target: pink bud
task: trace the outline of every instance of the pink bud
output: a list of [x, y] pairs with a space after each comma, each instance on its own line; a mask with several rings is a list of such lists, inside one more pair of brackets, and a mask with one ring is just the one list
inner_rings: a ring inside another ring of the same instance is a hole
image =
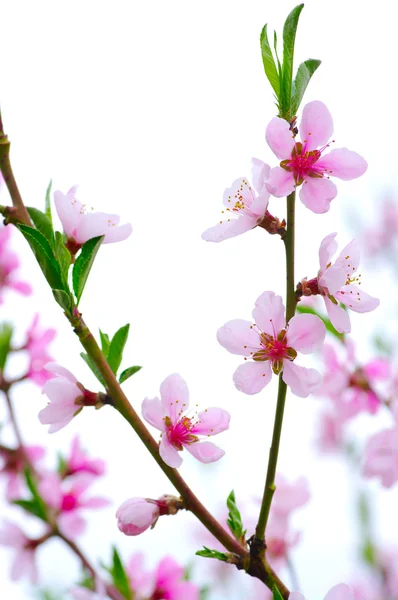
[[129, 536], [135, 536], [140, 534], [155, 524], [160, 515], [160, 511], [157, 502], [154, 500], [136, 497], [134, 497], [125, 501], [118, 509], [116, 513], [118, 527], [120, 531]]

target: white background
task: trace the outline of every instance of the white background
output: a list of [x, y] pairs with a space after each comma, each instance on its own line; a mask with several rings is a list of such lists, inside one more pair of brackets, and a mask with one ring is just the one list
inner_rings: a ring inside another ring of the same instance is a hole
[[[123, 221], [133, 223], [134, 233], [127, 242], [102, 248], [80, 306], [94, 332], [99, 327], [111, 333], [128, 321], [132, 327], [124, 365], [141, 364], [145, 368], [124, 386], [138, 411], [143, 397], [156, 395], [160, 381], [176, 370], [188, 380], [194, 404], [223, 406], [232, 413], [231, 429], [218, 440], [228, 453], [216, 466], [199, 467], [187, 456], [181, 471], [203, 500], [216, 510], [233, 487], [242, 498], [261, 494], [275, 403], [275, 385], [253, 398], [235, 391], [231, 376], [239, 361], [218, 345], [215, 330], [230, 318], [249, 318], [256, 297], [267, 288], [284, 294], [284, 259], [281, 241], [257, 230], [219, 245], [203, 243], [200, 232], [219, 221], [223, 190], [237, 177], [249, 174], [251, 155], [277, 164], [263, 137], [266, 125], [275, 113], [271, 88], [264, 76], [258, 40], [264, 22], [281, 32], [283, 20], [295, 4], [290, 1], [176, 1], [35, 1], [1, 2], [0, 64], [1, 68], [0, 99], [5, 126], [11, 139], [14, 169], [26, 204], [42, 208], [45, 188], [52, 177], [55, 188], [65, 191], [78, 182], [80, 201], [99, 210], [120, 213]], [[396, 162], [396, 9], [391, 1], [365, 2], [358, 0], [308, 0], [301, 17], [296, 48], [297, 63], [310, 57], [323, 60], [304, 100], [324, 100], [334, 116], [336, 147], [346, 146], [361, 153], [369, 162], [368, 174], [356, 181], [338, 184], [339, 192], [328, 215], [315, 215], [298, 205], [296, 278], [316, 275], [318, 243], [330, 231], [339, 231], [340, 242], [347, 243], [359, 217], [375, 215], [385, 189], [394, 185]], [[114, 508], [91, 515], [89, 531], [81, 541], [90, 556], [106, 558], [110, 540], [117, 542], [125, 555], [144, 547], [150, 564], [169, 551], [186, 563], [198, 544], [178, 541], [194, 522], [188, 514], [162, 520], [154, 531], [137, 538], [124, 538], [116, 529], [113, 513], [117, 505], [132, 495], [154, 496], [174, 491], [121, 417], [107, 408], [95, 414], [87, 409], [62, 432], [49, 437], [36, 418], [45, 401], [37, 388], [28, 384], [21, 387], [16, 399], [25, 439], [48, 445], [50, 457], [58, 447], [66, 450], [72, 435], [78, 431], [93, 456], [107, 457], [110, 476], [96, 488], [114, 499]], [[348, 482], [352, 478], [337, 459], [319, 459], [313, 449], [316, 410], [321, 400], [288, 398], [279, 470], [291, 478], [308, 475], [313, 493], [312, 503], [297, 516], [296, 526], [304, 530], [303, 541], [294, 556], [303, 591], [308, 599], [319, 600], [332, 585], [351, 578], [357, 538]], [[12, 295], [0, 309], [2, 318], [17, 319], [20, 338], [35, 311], [41, 311], [43, 323], [60, 331], [52, 354], [90, 387], [96, 383], [79, 357], [80, 348], [24, 244], [15, 234], [15, 245], [24, 255], [24, 275], [35, 283], [35, 295], [27, 300]], [[65, 587], [77, 573], [77, 565], [66, 549], [53, 542], [38, 552], [43, 582]], [[14, 600], [30, 597], [27, 589], [8, 583], [9, 552], [1, 550], [1, 597]], [[397, 532], [389, 523], [398, 491], [382, 492], [378, 520], [385, 536], [397, 539]], [[388, 273], [368, 272], [366, 290], [390, 304]], [[381, 311], [353, 319], [354, 333], [364, 338], [379, 324], [387, 327]], [[273, 198], [270, 211], [283, 217], [284, 201]], [[240, 587], [236, 598], [247, 597]]]

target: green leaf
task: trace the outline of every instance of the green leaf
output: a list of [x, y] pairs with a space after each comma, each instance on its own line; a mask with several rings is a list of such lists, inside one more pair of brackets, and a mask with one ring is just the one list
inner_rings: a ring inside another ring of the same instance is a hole
[[69, 294], [62, 290], [54, 289], [53, 290], [53, 294], [56, 301], [64, 310], [66, 314], [67, 312], [70, 316], [73, 303], [73, 300]]
[[101, 374], [93, 361], [90, 356], [82, 352], [80, 355], [89, 367], [95, 376], [104, 388], [106, 388], [106, 385], [104, 380], [103, 379]]
[[5, 322], [0, 325], [0, 372], [3, 371], [5, 366], [10, 349], [13, 332], [13, 328], [11, 324]]
[[39, 506], [35, 500], [18, 499], [12, 501], [13, 504], [19, 506], [29, 513], [41, 519], [42, 520], [46, 521], [45, 515], [43, 516], [42, 508]]
[[281, 593], [276, 585], [274, 585], [272, 590], [273, 594], [273, 600], [283, 600], [283, 597]]
[[32, 250], [47, 281], [52, 289], [65, 289], [65, 285], [61, 273], [60, 268], [56, 259], [53, 251], [46, 237], [39, 231], [31, 227], [22, 224], [18, 224], [18, 227], [31, 247]]
[[89, 240], [82, 246], [80, 254], [75, 263], [72, 274], [73, 288], [78, 304], [81, 297], [95, 258], [105, 236], [99, 236]]
[[283, 114], [279, 115], [288, 119], [293, 115], [290, 114], [292, 94], [292, 86], [293, 70], [294, 52], [295, 40], [298, 22], [304, 4], [300, 4], [291, 11], [285, 22], [283, 30], [283, 55], [282, 76], [283, 84], [280, 96], [283, 110]]
[[236, 504], [236, 501], [233, 489], [227, 499], [227, 506], [229, 511], [227, 521], [228, 526], [230, 530], [235, 537], [239, 541], [244, 540], [246, 530], [243, 529], [243, 525], [240, 512]]
[[51, 202], [51, 198], [52, 180], [50, 180], [49, 184], [46, 190], [45, 201], [45, 214], [50, 221], [50, 222], [52, 226], [52, 219]]
[[26, 484], [28, 488], [32, 495], [32, 499], [27, 500], [27, 502], [30, 502], [32, 508], [34, 505], [35, 514], [40, 518], [45, 521], [47, 521], [46, 506], [37, 489], [36, 484], [30, 471], [27, 467], [24, 472]]
[[298, 304], [297, 308], [297, 312], [303, 314], [312, 314], [318, 316], [322, 320], [326, 327], [327, 331], [337, 338], [340, 342], [344, 344], [345, 339], [344, 334], [337, 332], [329, 319], [321, 315], [315, 310], [312, 307]]
[[130, 325], [126, 324], [117, 331], [113, 337], [111, 342], [107, 359], [108, 363], [112, 370], [115, 375], [119, 368], [122, 361], [123, 353], [124, 348], [127, 341], [129, 330]]
[[100, 334], [101, 344], [102, 351], [105, 357], [107, 358], [109, 352], [110, 344], [110, 340], [108, 334], [104, 333], [100, 330], [99, 329]]
[[224, 562], [228, 562], [228, 556], [224, 553], [220, 552], [216, 550], [212, 550], [205, 546], [203, 550], [200, 550], [195, 553], [198, 556], [216, 559]]
[[319, 66], [320, 66], [321, 62], [320, 60], [313, 59], [309, 59], [299, 65], [295, 79], [293, 83], [292, 94], [292, 103], [291, 108], [292, 116], [296, 115], [301, 102], [309, 82], [312, 76]]
[[126, 369], [120, 374], [119, 379], [119, 383], [121, 384], [131, 377], [133, 375], [143, 368], [140, 366], [133, 366]]
[[111, 570], [110, 568], [110, 573], [112, 577], [114, 585], [123, 596], [127, 600], [132, 600], [133, 598], [132, 590], [131, 589], [129, 579], [126, 573], [122, 562], [116, 548], [113, 546], [113, 562]]
[[53, 249], [55, 245], [53, 226], [51, 221], [46, 214], [42, 212], [36, 208], [32, 207], [26, 207], [29, 214], [37, 230], [43, 234], [50, 244]]
[[68, 276], [69, 268], [71, 264], [71, 255], [68, 249], [66, 248], [64, 235], [60, 232], [56, 231], [55, 234], [55, 252], [59, 265], [65, 284], [68, 284]]
[[68, 467], [68, 462], [66, 458], [59, 452], [57, 454], [57, 472], [61, 475], [62, 475], [67, 471]]
[[277, 69], [269, 42], [267, 32], [267, 23], [263, 28], [260, 37], [260, 44], [264, 69], [266, 75], [278, 99], [280, 94], [280, 83], [278, 71]]

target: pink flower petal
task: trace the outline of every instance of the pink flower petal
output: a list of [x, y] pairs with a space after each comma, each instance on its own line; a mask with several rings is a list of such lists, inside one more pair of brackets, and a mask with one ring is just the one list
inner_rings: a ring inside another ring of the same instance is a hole
[[68, 237], [75, 237], [75, 231], [79, 224], [84, 212], [84, 207], [74, 196], [74, 188], [66, 195], [59, 191], [54, 191], [54, 200], [57, 212], [62, 224], [63, 230]]
[[289, 596], [289, 600], [305, 600], [305, 598], [302, 593], [296, 592], [292, 592]]
[[304, 354], [309, 354], [314, 352], [319, 349], [322, 345], [326, 335], [326, 328], [323, 322], [318, 316], [310, 314], [300, 314], [295, 316], [290, 320], [287, 332], [287, 343], [296, 350]]
[[108, 506], [112, 503], [108, 499], [101, 497], [92, 497], [87, 499], [80, 502], [80, 507], [85, 508], [96, 509], [100, 509]]
[[82, 391], [78, 388], [76, 384], [62, 378], [53, 378], [46, 382], [43, 388], [43, 394], [47, 395], [52, 404], [56, 404], [61, 414], [64, 407], [66, 411], [69, 405], [74, 404], [77, 398], [82, 395]]
[[325, 288], [328, 290], [329, 294], [334, 295], [346, 282], [347, 276], [346, 271], [337, 265], [332, 265], [324, 271], [324, 272], [318, 280], [318, 283], [321, 288]]
[[22, 294], [23, 295], [27, 296], [31, 294], [33, 290], [32, 286], [28, 283], [21, 281], [12, 281], [9, 283], [9, 287], [14, 290]]
[[334, 183], [328, 179], [315, 177], [309, 177], [303, 182], [300, 192], [300, 199], [305, 206], [317, 214], [322, 214], [328, 212], [330, 207], [330, 202], [337, 196], [337, 189]]
[[274, 292], [266, 291], [261, 294], [256, 300], [252, 315], [255, 322], [262, 331], [275, 337], [280, 331], [286, 327], [285, 310], [281, 296], [275, 294]]
[[250, 356], [251, 352], [257, 351], [260, 347], [259, 335], [253, 327], [251, 322], [239, 319], [228, 321], [228, 322], [217, 331], [217, 339], [220, 344], [230, 352], [233, 354], [245, 356]]
[[337, 242], [335, 239], [337, 233], [331, 233], [322, 240], [319, 250], [319, 256], [320, 268], [322, 272], [325, 271], [326, 267], [337, 250], [338, 246]]
[[326, 144], [330, 139], [333, 133], [333, 121], [330, 113], [325, 104], [319, 101], [314, 101], [309, 103], [304, 107], [301, 121], [299, 129], [301, 140], [306, 151], [310, 151]]
[[182, 465], [183, 460], [179, 453], [169, 442], [166, 434], [164, 434], [161, 439], [159, 447], [159, 453], [164, 462], [168, 465], [173, 468], [178, 468]]
[[59, 514], [58, 521], [58, 526], [61, 532], [67, 537], [73, 539], [77, 537], [83, 533], [86, 528], [86, 523], [84, 519], [74, 511], [70, 512]]
[[195, 457], [199, 461], [206, 464], [218, 461], [218, 460], [224, 456], [225, 451], [221, 449], [213, 443], [205, 441], [207, 442], [196, 442], [189, 445], [184, 445], [187, 451]]
[[340, 584], [333, 587], [325, 596], [324, 600], [354, 600], [354, 596], [352, 590], [348, 585], [344, 584]]
[[200, 412], [198, 416], [198, 424], [193, 427], [192, 432], [193, 434], [214, 435], [228, 429], [230, 421], [230, 414], [225, 410], [221, 408], [216, 408], [212, 407]]
[[223, 202], [227, 209], [232, 210], [237, 202], [240, 204], [243, 201], [245, 205], [250, 206], [256, 195], [254, 190], [249, 183], [247, 177], [242, 177], [233, 181], [230, 187], [224, 190], [223, 198]]
[[284, 359], [283, 364], [282, 380], [291, 388], [292, 393], [299, 397], [306, 398], [312, 393], [319, 389], [322, 383], [322, 376], [314, 369], [310, 369], [297, 365], [293, 362]]
[[274, 117], [268, 125], [266, 131], [266, 141], [278, 159], [282, 160], [290, 158], [295, 143], [294, 140], [293, 134], [287, 121], [278, 117]]
[[233, 380], [236, 387], [240, 391], [250, 395], [257, 394], [270, 382], [272, 375], [271, 367], [269, 361], [265, 361], [263, 362], [246, 362], [237, 368], [233, 376]]
[[342, 148], [338, 149], [335, 149], [317, 161], [317, 166], [326, 170], [328, 175], [336, 177], [346, 181], [360, 177], [366, 172], [368, 165], [364, 158], [357, 153], [346, 148]]
[[119, 215], [95, 212], [83, 214], [80, 221], [74, 237], [79, 244], [83, 244], [90, 239], [99, 236], [107, 234], [108, 230], [116, 228], [120, 220]]
[[109, 228], [107, 232], [103, 241], [103, 244], [113, 243], [123, 241], [128, 238], [131, 234], [133, 230], [131, 224], [127, 223], [120, 226]]
[[64, 378], [73, 383], [77, 383], [78, 381], [76, 378], [69, 370], [54, 362], [48, 362], [45, 367], [48, 371], [53, 373], [59, 376]]
[[351, 329], [350, 317], [347, 311], [340, 306], [335, 304], [328, 298], [325, 295], [323, 298], [325, 303], [326, 309], [330, 320], [335, 329], [340, 333], [350, 333]]
[[380, 300], [371, 296], [365, 292], [358, 286], [350, 283], [349, 285], [343, 286], [339, 292], [335, 293], [335, 298], [343, 304], [352, 310], [359, 313], [364, 313], [372, 311], [378, 307], [380, 303]]
[[385, 358], [381, 358], [379, 359], [375, 359], [363, 367], [364, 372], [369, 379], [380, 380], [387, 380], [391, 375], [391, 363], [389, 359]]
[[292, 172], [286, 170], [281, 167], [275, 167], [271, 169], [269, 177], [266, 183], [266, 187], [270, 194], [276, 197], [281, 197], [286, 196], [293, 192], [296, 187], [294, 177]]
[[347, 277], [355, 276], [355, 272], [358, 268], [360, 260], [360, 250], [359, 243], [354, 238], [350, 243], [345, 246], [336, 259], [335, 265], [340, 267], [346, 271]]
[[235, 237], [248, 231], [257, 226], [258, 219], [254, 216], [245, 215], [241, 215], [236, 218], [231, 217], [231, 220], [223, 221], [203, 232], [201, 236], [203, 240], [211, 242], [219, 242]]
[[270, 166], [265, 163], [259, 159], [255, 158], [252, 158], [252, 178], [253, 184], [258, 194], [260, 194], [262, 191], [269, 176], [270, 170]]
[[39, 483], [38, 487], [40, 494], [48, 505], [56, 509], [60, 509], [62, 503], [63, 493], [60, 478], [56, 475], [52, 473], [44, 476]]
[[156, 428], [161, 431], [165, 431], [165, 424], [164, 419], [166, 415], [166, 411], [159, 398], [156, 397], [151, 399], [147, 398], [144, 399], [141, 409], [142, 415], [146, 421]]
[[178, 420], [178, 414], [182, 409], [187, 410], [189, 405], [189, 393], [187, 385], [185, 381], [178, 373], [170, 375], [161, 383], [160, 388], [161, 402], [164, 408], [166, 416], [169, 416], [173, 424]]

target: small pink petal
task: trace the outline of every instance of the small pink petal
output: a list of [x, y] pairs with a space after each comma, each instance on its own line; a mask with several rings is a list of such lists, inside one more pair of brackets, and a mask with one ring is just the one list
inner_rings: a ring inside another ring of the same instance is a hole
[[253, 327], [251, 322], [239, 319], [229, 321], [217, 331], [217, 339], [220, 344], [230, 352], [237, 355], [248, 356], [260, 348], [259, 336]]
[[268, 125], [266, 131], [266, 141], [278, 159], [282, 160], [290, 158], [295, 143], [292, 131], [291, 132], [289, 123], [284, 119], [275, 116]]
[[83, 244], [90, 239], [99, 236], [107, 234], [108, 230], [116, 228], [120, 220], [118, 215], [96, 212], [82, 214], [81, 218], [74, 237], [79, 244]]
[[314, 101], [309, 103], [304, 107], [301, 121], [299, 129], [301, 140], [306, 151], [310, 151], [326, 144], [329, 140], [333, 133], [333, 121], [330, 113], [325, 104], [320, 101]]
[[203, 232], [201, 236], [203, 240], [211, 242], [220, 242], [235, 237], [248, 231], [257, 226], [258, 219], [254, 216], [245, 215], [241, 215], [236, 218], [231, 218], [231, 220], [223, 221]]
[[79, 224], [84, 212], [84, 207], [74, 196], [75, 188], [72, 188], [66, 195], [59, 191], [54, 191], [54, 200], [57, 212], [62, 224], [63, 230], [68, 237], [75, 237], [75, 231]]
[[232, 210], [237, 202], [240, 204], [243, 199], [244, 204], [250, 206], [252, 202], [256, 195], [254, 190], [249, 183], [247, 177], [241, 177], [233, 181], [230, 187], [224, 190], [223, 198], [223, 202], [227, 209]]
[[360, 247], [358, 242], [355, 238], [350, 243], [345, 246], [336, 259], [335, 265], [340, 267], [344, 269], [347, 273], [347, 277], [355, 275], [355, 272], [358, 268], [360, 260]]
[[45, 367], [48, 371], [66, 379], [71, 382], [76, 383], [79, 381], [76, 378], [69, 370], [54, 362], [48, 362]]
[[357, 153], [346, 148], [333, 149], [330, 153], [324, 156], [317, 162], [317, 166], [327, 171], [328, 175], [336, 177], [346, 181], [360, 177], [366, 172], [368, 165], [364, 158]]
[[166, 415], [166, 411], [159, 398], [156, 397], [151, 399], [147, 398], [144, 399], [141, 409], [142, 415], [146, 421], [156, 428], [161, 431], [165, 431], [165, 424], [164, 419]]
[[199, 461], [206, 464], [218, 461], [218, 460], [224, 456], [225, 451], [220, 448], [213, 443], [205, 441], [207, 442], [196, 442], [189, 445], [184, 445], [187, 451], [195, 457]]
[[315, 177], [308, 177], [302, 185], [300, 192], [300, 199], [304, 205], [316, 214], [322, 214], [328, 212], [330, 208], [330, 202], [337, 196], [337, 189], [334, 183], [328, 179]]
[[131, 234], [133, 230], [131, 224], [127, 223], [120, 226], [114, 227], [110, 227], [107, 232], [103, 241], [104, 244], [113, 243], [123, 241], [128, 238]]
[[62, 503], [63, 493], [60, 479], [56, 474], [50, 473], [42, 478], [40, 482], [38, 487], [40, 494], [48, 505], [54, 508], [60, 509]]
[[187, 385], [184, 379], [177, 373], [170, 375], [161, 383], [160, 388], [161, 402], [165, 411], [165, 415], [169, 416], [173, 424], [178, 420], [178, 414], [182, 408], [188, 409], [189, 403], [189, 393]]
[[326, 269], [322, 275], [318, 278], [318, 282], [319, 286], [328, 290], [329, 294], [333, 295], [345, 284], [347, 279], [347, 273], [340, 266], [332, 265]]
[[391, 363], [389, 359], [379, 358], [381, 359], [375, 359], [363, 367], [364, 372], [368, 378], [376, 380], [387, 380], [391, 375]]
[[293, 173], [286, 170], [281, 167], [275, 167], [271, 169], [269, 177], [266, 183], [266, 187], [269, 193], [276, 197], [281, 197], [286, 196], [293, 192], [296, 186], [295, 183]]
[[341, 290], [334, 295], [337, 300], [352, 310], [359, 313], [364, 313], [372, 311], [378, 307], [380, 303], [380, 300], [371, 296], [358, 287], [360, 286], [352, 284], [342, 286]]
[[273, 336], [286, 327], [285, 313], [285, 309], [283, 304], [282, 297], [270, 291], [266, 291], [259, 296], [255, 302], [255, 307], [253, 310], [252, 315], [255, 322], [263, 332]]
[[314, 369], [309, 369], [295, 364], [295, 363], [288, 360], [283, 360], [283, 367], [282, 378], [287, 385], [291, 388], [292, 393], [299, 397], [306, 398], [312, 393], [319, 389], [322, 383], [322, 376]]
[[60, 514], [58, 518], [58, 526], [61, 532], [67, 537], [73, 539], [77, 537], [83, 533], [86, 528], [86, 523], [84, 519], [74, 511]]
[[287, 343], [296, 350], [304, 354], [309, 354], [314, 352], [322, 346], [326, 335], [326, 328], [323, 322], [318, 316], [310, 314], [300, 314], [294, 316], [289, 323], [287, 334]]
[[252, 178], [253, 184], [258, 194], [260, 194], [262, 191], [269, 176], [270, 170], [270, 166], [265, 163], [259, 159], [255, 158], [252, 158]]
[[319, 250], [319, 259], [321, 271], [325, 271], [326, 267], [337, 250], [338, 246], [337, 242], [335, 239], [337, 233], [331, 233], [322, 240]]
[[169, 466], [173, 468], [178, 468], [182, 465], [183, 460], [179, 453], [169, 442], [166, 434], [163, 434], [160, 442], [159, 449], [159, 453], [164, 462]]
[[215, 435], [228, 429], [230, 421], [230, 415], [225, 409], [213, 407], [199, 413], [198, 418], [198, 424], [193, 427], [192, 434]]
[[333, 587], [325, 596], [324, 600], [354, 600], [354, 596], [352, 590], [348, 585], [344, 584], [340, 584]]
[[330, 320], [335, 329], [340, 333], [350, 333], [351, 327], [350, 318], [348, 312], [325, 296], [323, 298], [325, 303], [326, 309]]
[[22, 294], [23, 295], [27, 296], [31, 294], [33, 290], [32, 286], [28, 283], [21, 281], [15, 281], [9, 283], [9, 287], [14, 290]]
[[235, 385], [238, 390], [249, 395], [257, 394], [270, 382], [272, 375], [271, 367], [269, 361], [262, 361], [260, 362], [246, 362], [237, 368], [233, 376], [233, 380]]
[[291, 592], [289, 596], [289, 600], [305, 600], [305, 598], [302, 593], [296, 592]]

